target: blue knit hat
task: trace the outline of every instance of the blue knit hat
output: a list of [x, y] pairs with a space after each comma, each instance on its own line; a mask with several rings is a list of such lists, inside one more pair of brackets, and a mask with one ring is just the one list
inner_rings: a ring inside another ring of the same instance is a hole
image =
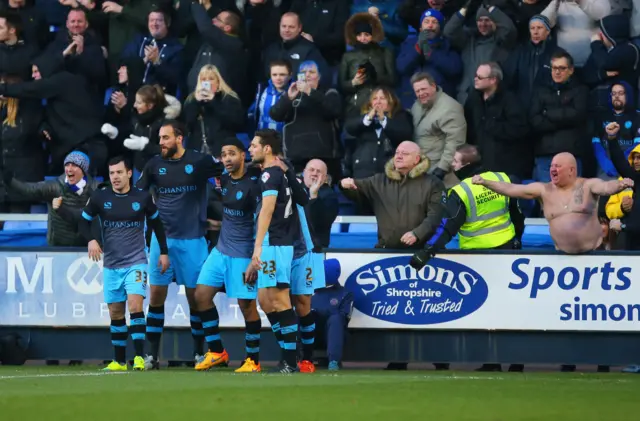
[[86, 154], [80, 151], [73, 151], [67, 155], [64, 161], [64, 165], [71, 163], [82, 169], [85, 176], [89, 173], [90, 159]]
[[336, 259], [328, 259], [324, 261], [325, 275], [325, 280], [326, 286], [331, 286], [336, 284], [339, 282], [339, 278], [341, 273], [341, 269], [339, 261]]
[[529, 24], [534, 21], [538, 21], [542, 23], [546, 28], [549, 31], [551, 31], [551, 25], [549, 20], [546, 16], [542, 15], [535, 15], [529, 20]]
[[420, 25], [422, 25], [423, 20], [427, 17], [431, 17], [435, 18], [438, 22], [441, 28], [443, 27], [445, 18], [443, 14], [439, 11], [434, 9], [427, 9], [422, 15], [420, 21]]

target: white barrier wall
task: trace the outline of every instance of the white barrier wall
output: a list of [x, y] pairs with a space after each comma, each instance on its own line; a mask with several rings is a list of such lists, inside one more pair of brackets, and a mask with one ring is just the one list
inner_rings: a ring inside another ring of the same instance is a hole
[[[342, 271], [340, 282], [354, 293], [354, 309], [350, 328], [526, 330], [602, 331], [639, 331], [640, 312], [639, 256], [500, 255], [442, 254], [418, 273], [408, 266], [409, 255], [373, 253], [327, 253], [327, 257], [340, 260]], [[0, 325], [41, 326], [107, 326], [109, 322], [107, 307], [103, 302], [101, 263], [93, 263], [84, 252], [0, 252]], [[189, 311], [183, 291], [172, 283], [166, 305], [166, 327], [189, 327]], [[216, 298], [221, 327], [244, 327], [244, 321], [235, 301], [220, 293]], [[269, 325], [263, 314], [263, 326]]]

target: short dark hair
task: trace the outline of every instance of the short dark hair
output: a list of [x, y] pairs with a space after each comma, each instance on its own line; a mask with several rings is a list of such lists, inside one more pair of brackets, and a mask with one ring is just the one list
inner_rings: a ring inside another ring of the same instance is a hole
[[273, 129], [265, 129], [261, 130], [257, 130], [254, 135], [259, 138], [261, 146], [270, 146], [272, 151], [272, 156], [277, 156], [282, 154], [282, 142], [281, 137], [279, 132]]
[[20, 15], [16, 12], [12, 10], [2, 10], [0, 13], [0, 18], [4, 18], [7, 22], [7, 26], [14, 29], [16, 33], [16, 37], [19, 38], [22, 33], [23, 28], [22, 19]]
[[434, 78], [430, 73], [426, 72], [418, 72], [411, 76], [410, 82], [412, 86], [416, 83], [425, 80], [431, 85], [436, 85], [436, 82]]
[[476, 163], [481, 161], [481, 155], [476, 146], [468, 144], [464, 144], [456, 147], [456, 152], [460, 153], [463, 156], [464, 164], [469, 164]]
[[88, 19], [87, 11], [85, 9], [78, 7], [74, 8], [71, 8], [68, 13], [67, 16], [67, 17], [73, 12], [79, 12], [84, 14], [86, 20], [87, 19]]
[[170, 120], [164, 120], [160, 128], [167, 127], [171, 127], [173, 131], [175, 137], [181, 136], [184, 137], [185, 129], [184, 131], [184, 126], [179, 121], [172, 119], [168, 119]]
[[558, 48], [552, 55], [551, 57], [551, 61], [564, 58], [565, 60], [566, 58], [569, 67], [572, 68], [574, 67], [574, 61], [572, 56], [565, 50], [564, 49]]
[[245, 152], [245, 147], [243, 143], [236, 137], [231, 136], [224, 139], [221, 143], [221, 148], [225, 146], [234, 146], [239, 150], [242, 152]]
[[235, 35], [239, 35], [242, 22], [242, 18], [238, 14], [233, 11], [229, 10], [224, 10], [219, 13], [226, 12], [228, 13], [228, 17], [223, 23], [231, 27], [231, 34]]
[[108, 164], [107, 162], [108, 167], [119, 164], [119, 163], [123, 162], [126, 170], [131, 170], [132, 168], [128, 159], [121, 155], [119, 155], [109, 159]]
[[152, 8], [149, 12], [147, 16], [147, 21], [149, 16], [152, 13], [159, 13], [163, 15], [165, 22], [168, 28], [171, 24], [171, 15], [165, 10], [160, 7], [156, 6], [152, 6]]
[[269, 63], [269, 70], [271, 71], [272, 68], [276, 66], [280, 66], [285, 67], [288, 71], [289, 74], [292, 74], [292, 66], [290, 62], [286, 60], [276, 59], [278, 60], [274, 60]]

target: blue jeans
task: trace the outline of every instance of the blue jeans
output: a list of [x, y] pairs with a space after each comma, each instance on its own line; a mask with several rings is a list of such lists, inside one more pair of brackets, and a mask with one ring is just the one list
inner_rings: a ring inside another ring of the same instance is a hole
[[[533, 179], [540, 182], [551, 182], [550, 174], [550, 170], [551, 162], [553, 157], [549, 156], [543, 157], [536, 157], [535, 162], [533, 174]], [[582, 171], [582, 163], [580, 159], [576, 159], [577, 161], [577, 175], [581, 177]]]

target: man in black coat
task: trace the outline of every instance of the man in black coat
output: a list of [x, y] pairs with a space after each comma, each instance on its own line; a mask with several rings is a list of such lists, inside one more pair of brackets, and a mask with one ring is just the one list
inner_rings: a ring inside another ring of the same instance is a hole
[[26, 79], [31, 75], [31, 62], [38, 52], [37, 45], [25, 42], [23, 38], [21, 17], [15, 12], [2, 10], [0, 13], [0, 74], [9, 74], [19, 76]]
[[[569, 53], [561, 49], [552, 55], [551, 65], [553, 84], [549, 86], [544, 86], [535, 90], [531, 108], [529, 112], [529, 119], [533, 132], [537, 139], [535, 147], [535, 156], [534, 179], [541, 182], [550, 182], [550, 167], [553, 156], [559, 153], [568, 152], [579, 158], [590, 158], [587, 154], [591, 153], [591, 149], [588, 144], [587, 128], [588, 114], [587, 109], [588, 89], [573, 77], [574, 71], [573, 59]], [[581, 160], [577, 158], [578, 164], [578, 176], [580, 176], [582, 168]]]
[[331, 187], [331, 181], [326, 164], [321, 159], [312, 159], [306, 164], [303, 174], [304, 183], [309, 192], [309, 199], [308, 208], [310, 219], [309, 224], [312, 228], [316, 241], [323, 248], [329, 247], [331, 228], [338, 214], [339, 208], [339, 203], [337, 194]]
[[33, 81], [13, 84], [0, 84], [0, 95], [9, 97], [46, 100], [46, 115], [42, 130], [49, 143], [49, 147], [52, 157], [52, 170], [61, 171], [64, 158], [71, 150], [81, 147], [87, 151], [92, 163], [92, 173], [99, 169], [103, 169], [107, 156], [107, 150], [100, 132], [103, 112], [100, 103], [96, 104], [84, 77], [73, 74], [63, 69], [63, 58], [60, 54], [51, 56], [45, 54], [35, 59], [33, 66]]
[[531, 154], [532, 146], [527, 140], [528, 127], [526, 114], [521, 104], [521, 100], [512, 93], [502, 88], [503, 73], [499, 65], [494, 62], [479, 65], [476, 73], [474, 90], [470, 92], [468, 99], [465, 105], [465, 117], [468, 125], [467, 136], [467, 143], [478, 146], [483, 157], [484, 169], [488, 171], [503, 172], [516, 175], [521, 179], [527, 178], [530, 173], [531, 165], [526, 160]]

